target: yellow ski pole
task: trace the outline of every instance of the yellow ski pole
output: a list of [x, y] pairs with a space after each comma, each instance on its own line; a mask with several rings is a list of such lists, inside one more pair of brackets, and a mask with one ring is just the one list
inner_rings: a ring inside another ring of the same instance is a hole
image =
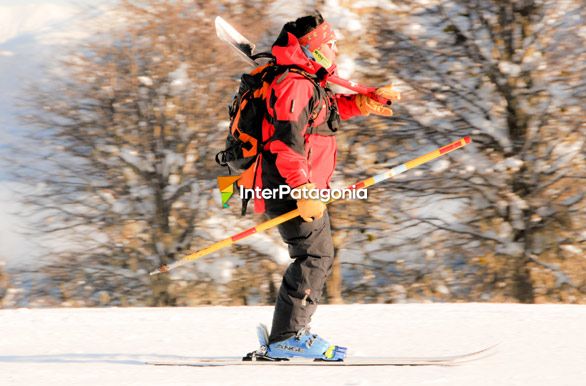
[[[270, 228], [274, 227], [291, 219], [299, 216], [299, 211], [296, 209], [255, 226], [237, 234], [217, 242], [205, 248], [189, 254], [172, 264], [160, 266], [157, 270], [151, 272], [150, 275], [153, 275], [166, 272], [189, 263], [233, 244], [256, 233], [262, 232]], [[440, 157], [464, 146], [471, 142], [471, 138], [467, 136], [452, 143], [437, 149], [398, 166], [394, 167], [383, 173], [374, 176], [349, 186], [348, 189], [360, 189], [368, 187], [388, 179]], [[336, 200], [331, 199], [328, 204]]]

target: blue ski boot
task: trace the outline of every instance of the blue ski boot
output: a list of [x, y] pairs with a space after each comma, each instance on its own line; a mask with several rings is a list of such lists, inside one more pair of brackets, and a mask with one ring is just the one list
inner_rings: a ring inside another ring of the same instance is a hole
[[347, 348], [333, 345], [322, 338], [315, 334], [311, 334], [308, 330], [302, 329], [296, 335], [282, 341], [273, 343], [268, 345], [265, 355], [270, 358], [278, 359], [299, 358], [307, 358], [326, 361], [342, 361], [346, 355]]
[[301, 330], [294, 336], [279, 342], [268, 344], [269, 336], [267, 327], [263, 324], [259, 324], [257, 328], [257, 334], [260, 345], [260, 349], [247, 354], [242, 361], [287, 361], [291, 358], [306, 358], [313, 359], [317, 361], [341, 361], [345, 358], [347, 349], [343, 347], [332, 345], [319, 336], [310, 333], [309, 330]]

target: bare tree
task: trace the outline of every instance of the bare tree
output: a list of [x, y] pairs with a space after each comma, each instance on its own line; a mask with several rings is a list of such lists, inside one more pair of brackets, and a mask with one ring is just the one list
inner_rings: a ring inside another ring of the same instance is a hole
[[[170, 278], [164, 274], [150, 279], [146, 273], [154, 267], [171, 262], [190, 248], [198, 230], [197, 219], [206, 216], [216, 170], [211, 167], [216, 149], [222, 143], [225, 106], [236, 83], [225, 74], [235, 70], [223, 46], [214, 38], [212, 22], [219, 6], [204, 2], [167, 2], [154, 1], [124, 2], [114, 12], [121, 22], [71, 54], [61, 68], [65, 72], [55, 76], [47, 88], [36, 91], [35, 106], [39, 109], [28, 119], [42, 129], [36, 132], [32, 143], [39, 146], [41, 159], [19, 170], [21, 175], [42, 188], [24, 198], [36, 214], [43, 213], [39, 225], [43, 232], [66, 239], [69, 245], [59, 252], [59, 259], [46, 268], [56, 282], [70, 290], [62, 288], [63, 297], [86, 297], [101, 289], [102, 295], [124, 297], [124, 289], [145, 292], [141, 300], [152, 298], [151, 305], [175, 304], [175, 296], [168, 289]], [[78, 289], [89, 286], [89, 294]]]
[[[465, 135], [472, 135], [473, 144], [447, 158], [370, 190], [368, 201], [338, 202], [331, 206], [337, 255], [344, 257], [327, 289], [332, 301], [348, 300], [387, 301], [410, 298], [453, 300], [584, 301], [586, 264], [581, 257], [585, 249], [584, 142], [585, 56], [577, 30], [584, 20], [584, 4], [567, 0], [563, 7], [552, 1], [409, 1], [397, 5], [381, 3], [380, 8], [359, 7], [365, 30], [358, 35], [346, 30], [341, 49], [353, 57], [359, 70], [352, 77], [374, 85], [398, 80], [404, 96], [391, 120], [373, 117], [347, 122], [339, 133], [337, 182], [351, 183]], [[40, 231], [66, 244], [49, 252], [44, 288], [59, 292], [64, 301], [98, 304], [187, 304], [177, 299], [178, 284], [163, 275], [151, 282], [147, 270], [172, 260], [212, 237], [199, 221], [213, 216], [211, 191], [220, 172], [211, 163], [225, 136], [225, 108], [245, 67], [213, 36], [212, 19], [217, 13], [229, 17], [254, 40], [268, 42], [276, 35], [265, 30], [267, 1], [209, 3], [204, 1], [183, 2], [149, 1], [124, 1], [114, 14], [123, 22], [72, 53], [48, 86], [36, 90], [35, 113], [28, 118], [40, 128], [27, 145], [28, 162], [18, 168], [22, 180], [31, 183], [25, 199], [37, 215]], [[280, 268], [246, 246], [232, 249], [246, 264], [235, 268], [230, 290], [224, 294], [247, 304], [247, 294], [266, 281], [266, 271], [273, 274]], [[195, 282], [197, 303], [210, 302], [222, 290], [208, 279]], [[274, 289], [264, 289], [258, 294], [270, 297]]]
[[[374, 50], [364, 43], [358, 67], [371, 83], [400, 79], [399, 86], [405, 90], [403, 100], [396, 109], [396, 118], [383, 122], [376, 118], [365, 121], [351, 131], [346, 141], [351, 156], [342, 168], [347, 176], [352, 175], [352, 164], [357, 163], [370, 174], [387, 166], [408, 159], [413, 152], [444, 144], [464, 135], [471, 135], [474, 141], [471, 147], [389, 184], [385, 191], [374, 189], [365, 209], [370, 216], [368, 221], [351, 225], [381, 244], [380, 248], [371, 247], [367, 255], [384, 255], [392, 260], [377, 265], [376, 276], [385, 270], [395, 279], [404, 281], [409, 278], [431, 287], [431, 292], [420, 292], [424, 297], [432, 294], [439, 283], [448, 283], [451, 299], [457, 298], [457, 290], [467, 299], [515, 299], [519, 301], [558, 300], [564, 290], [572, 294], [574, 301], [584, 301], [584, 264], [581, 260], [585, 239], [580, 232], [585, 223], [583, 183], [585, 176], [584, 149], [585, 58], [578, 26], [584, 15], [584, 4], [572, 1], [415, 1], [402, 2], [388, 13], [375, 8], [364, 14], [377, 32], [363, 36], [364, 41], [375, 41]], [[392, 273], [409, 254], [414, 273], [403, 267], [400, 275]], [[448, 272], [450, 265], [456, 267], [458, 272]], [[391, 241], [387, 244], [382, 243], [389, 234]]]

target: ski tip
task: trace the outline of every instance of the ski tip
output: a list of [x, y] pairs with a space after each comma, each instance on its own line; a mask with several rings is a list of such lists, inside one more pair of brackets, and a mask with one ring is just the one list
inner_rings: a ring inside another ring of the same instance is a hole
[[227, 24], [227, 22], [220, 16], [216, 16], [214, 20], [214, 22], [216, 29], [217, 29], [222, 26]]
[[468, 144], [472, 143], [471, 142], [471, 137], [469, 136], [467, 136], [463, 138], [465, 143]]
[[165, 273], [169, 271], [169, 266], [165, 264], [163, 264], [157, 269], [149, 273], [150, 277], [151, 276], [161, 273]]

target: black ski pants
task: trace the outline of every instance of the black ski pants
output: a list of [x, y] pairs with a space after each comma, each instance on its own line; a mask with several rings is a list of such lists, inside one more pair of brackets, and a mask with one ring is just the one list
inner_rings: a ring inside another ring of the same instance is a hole
[[[278, 226], [282, 238], [288, 245], [290, 257], [295, 260], [290, 264], [285, 273], [280, 287], [275, 306], [269, 343], [280, 341], [295, 335], [301, 328], [307, 328], [316, 309], [323, 291], [327, 277], [330, 275], [334, 258], [334, 252], [329, 215], [326, 209], [323, 217], [312, 222], [305, 222], [300, 216]], [[296, 207], [288, 205], [286, 209], [275, 211], [267, 211], [268, 215], [271, 219]]]

